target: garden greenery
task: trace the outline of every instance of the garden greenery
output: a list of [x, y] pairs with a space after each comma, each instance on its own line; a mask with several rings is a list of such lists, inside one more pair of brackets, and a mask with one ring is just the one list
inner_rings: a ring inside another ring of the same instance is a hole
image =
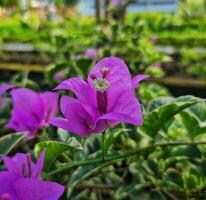
[[[146, 79], [147, 75], [138, 75], [132, 79], [127, 67], [121, 59], [114, 57], [109, 57], [101, 60], [92, 68], [86, 82], [79, 78], [71, 78], [62, 82], [56, 89], [74, 91], [76, 98], [63, 95], [60, 102], [61, 111], [65, 118], [54, 118], [57, 111], [57, 101], [58, 95], [52, 92], [37, 93], [29, 89], [7, 84], [1, 86], [2, 99], [11, 94], [12, 100], [12, 115], [8, 126], [17, 133], [7, 134], [0, 139], [0, 153], [6, 155], [16, 149], [15, 152], [22, 151], [28, 154], [17, 154], [12, 159], [4, 156], [3, 158], [7, 171], [0, 172], [1, 187], [0, 192], [1, 198], [13, 199], [14, 195], [18, 199], [30, 198], [31, 192], [25, 193], [30, 190], [30, 185], [34, 185], [31, 191], [37, 191], [31, 199], [38, 199], [47, 196], [53, 199], [58, 199], [64, 192], [63, 199], [98, 199], [98, 195], [116, 199], [143, 199], [191, 199], [195, 196], [201, 199], [204, 194], [204, 188], [206, 183], [205, 172], [205, 149], [206, 141], [205, 137], [206, 129], [205, 119], [206, 115], [206, 106], [204, 100], [193, 96], [184, 96], [176, 98], [168, 97], [156, 98], [148, 103], [146, 101], [143, 117], [140, 105], [135, 96], [135, 89], [141, 80]], [[36, 165], [32, 163], [29, 151], [35, 157], [41, 156]], [[44, 161], [43, 175], [44, 181], [40, 177]], [[48, 124], [58, 126], [56, 128]], [[51, 181], [59, 182], [53, 184]], [[101, 189], [100, 193], [95, 191]]]
[[[38, 18], [32, 15], [27, 22], [23, 22], [19, 16], [7, 17], [0, 25], [0, 33], [1, 49], [0, 60], [6, 63], [12, 59], [21, 64], [41, 64], [41, 69], [36, 82], [31, 78], [35, 74], [28, 72], [17, 73], [10, 79], [0, 85], [0, 156], [0, 199], [5, 200], [54, 200], [58, 199], [87, 200], [107, 199], [122, 200], [183, 200], [196, 200], [205, 199], [206, 177], [206, 104], [205, 99], [190, 95], [177, 97], [172, 97], [167, 89], [163, 86], [146, 80], [150, 77], [160, 78], [173, 75], [174, 71], [180, 76], [192, 78], [205, 79], [205, 41], [206, 21], [204, 15], [188, 19], [183, 16], [158, 13], [132, 14], [127, 16], [124, 23], [113, 20], [96, 25], [93, 17], [69, 17], [57, 23], [53, 22], [40, 22]], [[22, 58], [20, 52], [10, 52], [11, 43], [17, 45], [31, 45], [32, 51]]]

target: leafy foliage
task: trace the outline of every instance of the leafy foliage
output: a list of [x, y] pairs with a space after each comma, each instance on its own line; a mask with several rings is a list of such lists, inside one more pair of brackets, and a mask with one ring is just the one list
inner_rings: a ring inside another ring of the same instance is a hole
[[[197, 103], [195, 99], [191, 97], [192, 98], [185, 102], [183, 101], [182, 100], [182, 96], [181, 99], [176, 98], [178, 99], [172, 101], [172, 102], [165, 105], [163, 105], [154, 110], [145, 116], [144, 120], [144, 124], [142, 125], [141, 130], [148, 135], [149, 135], [152, 137], [154, 137], [163, 126], [173, 117], [178, 113], [190, 106], [196, 103]], [[153, 122], [153, 123], [150, 122], [154, 121]]]
[[[11, 112], [9, 100], [0, 112], [1, 122], [0, 154], [13, 154], [13, 150], [32, 152], [38, 157], [43, 150], [47, 151], [44, 165], [45, 178], [55, 180], [68, 187], [63, 199], [79, 200], [83, 199], [94, 200], [100, 199], [157, 200], [205, 199], [206, 171], [206, 105], [205, 100], [191, 96], [171, 97], [168, 89], [156, 83], [147, 82], [140, 85], [138, 92], [138, 96], [142, 104], [144, 116], [143, 125], [139, 127], [122, 124], [107, 130], [103, 139], [101, 134], [93, 134], [86, 139], [63, 130], [52, 127], [45, 128], [46, 132], [46, 138], [40, 136], [35, 139], [35, 143], [29, 141], [23, 145], [18, 145], [25, 136], [20, 134], [8, 134], [8, 129], [4, 126]], [[32, 15], [27, 22], [22, 22], [19, 15], [12, 18], [5, 18], [0, 25], [0, 39], [2, 43], [15, 42], [31, 43], [34, 49], [35, 62], [44, 65], [50, 64], [48, 68], [40, 68], [44, 74], [40, 76], [27, 72], [16, 73], [11, 80], [13, 84], [22, 87], [29, 87], [39, 91], [54, 88], [59, 81], [56, 73], [61, 72], [60, 80], [76, 76], [85, 78], [89, 70], [100, 57], [115, 55], [125, 59], [132, 73], [148, 73], [153, 77], [161, 78], [168, 75], [173, 75], [177, 70], [180, 75], [205, 79], [205, 50], [196, 46], [206, 46], [205, 39], [206, 23], [205, 16], [189, 19], [177, 15], [153, 13], [129, 15], [124, 24], [111, 20], [104, 24], [96, 25], [93, 18], [81, 18], [69, 17], [58, 23], [42, 23]], [[85, 52], [89, 48], [94, 48], [98, 50], [98, 57], [93, 60], [86, 57]], [[172, 53], [159, 49], [159, 45], [172, 45]], [[7, 59], [8, 54], [1, 52], [0, 59]], [[34, 61], [24, 57], [23, 62], [29, 63]], [[34, 75], [38, 82], [32, 81]], [[18, 52], [16, 59], [21, 56]]]
[[67, 151], [73, 152], [71, 151], [76, 150], [83, 150], [81, 144], [73, 137], [66, 142], [68, 143], [64, 143], [53, 141], [44, 141], [37, 144], [36, 145], [34, 150], [37, 156], [39, 156], [44, 149], [46, 151], [45, 164], [45, 169], [47, 169], [48, 170], [53, 161], [57, 158], [56, 157]]
[[9, 134], [4, 136], [0, 138], [0, 154], [6, 155], [16, 146], [17, 146], [20, 141], [24, 138], [24, 134], [20, 134], [21, 133], [17, 134]]

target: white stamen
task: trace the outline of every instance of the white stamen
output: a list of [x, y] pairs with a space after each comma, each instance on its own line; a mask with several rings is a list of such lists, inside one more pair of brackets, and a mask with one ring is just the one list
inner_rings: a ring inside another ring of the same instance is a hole
[[102, 77], [98, 78], [93, 81], [93, 85], [94, 89], [100, 92], [102, 92], [107, 91], [107, 90], [110, 86], [110, 84], [108, 80], [104, 78], [100, 78]]

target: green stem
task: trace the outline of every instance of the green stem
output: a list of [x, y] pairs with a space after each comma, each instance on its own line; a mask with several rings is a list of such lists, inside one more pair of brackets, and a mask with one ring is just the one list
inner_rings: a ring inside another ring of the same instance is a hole
[[105, 136], [105, 132], [103, 132], [102, 137], [102, 161], [104, 161], [105, 152], [104, 151], [104, 144]]
[[[107, 162], [109, 166], [111, 163], [111, 161], [116, 161], [114, 162], [121, 160], [125, 160], [131, 157], [133, 157], [137, 155], [139, 155], [139, 153], [146, 150], [153, 149], [157, 147], [161, 147], [176, 146], [195, 145], [206, 145], [206, 141], [201, 141], [197, 142], [174, 142], [158, 143], [150, 145], [146, 147], [135, 150], [128, 151], [128, 152], [113, 156], [108, 156], [104, 157], [105, 167]], [[102, 162], [102, 158], [98, 159], [93, 159], [80, 161], [74, 162], [70, 164], [65, 164], [65, 166], [63, 166], [49, 173], [48, 174], [49, 177], [62, 172], [69, 170], [69, 169], [81, 166], [93, 164], [100, 163]]]
[[48, 135], [47, 130], [44, 126], [44, 128], [42, 128], [42, 132], [40, 136], [39, 135], [40, 141], [50, 140], [49, 136]]
[[63, 153], [62, 155], [64, 159], [68, 162], [71, 162], [71, 159], [68, 157], [66, 153]]

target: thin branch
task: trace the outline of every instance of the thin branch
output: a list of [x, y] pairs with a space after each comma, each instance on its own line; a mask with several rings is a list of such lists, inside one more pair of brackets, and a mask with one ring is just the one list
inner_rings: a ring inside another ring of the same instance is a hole
[[102, 190], [115, 190], [120, 186], [118, 185], [113, 185], [99, 184], [94, 184], [96, 185], [92, 184], [80, 184], [75, 187], [78, 189], [87, 189]]
[[[140, 152], [147, 150], [153, 149], [159, 147], [177, 146], [194, 145], [206, 145], [206, 141], [200, 141], [196, 142], [174, 142], [158, 143], [150, 145], [146, 147], [135, 150], [129, 151], [128, 152], [119, 154], [120, 155], [110, 156], [104, 157], [104, 166], [107, 166], [111, 164], [111, 161], [115, 162], [121, 160], [125, 160], [131, 157], [133, 157], [139, 155]], [[98, 159], [92, 159], [80, 161], [75, 162], [66, 164], [55, 170], [48, 173], [49, 178], [50, 177], [61, 172], [63, 172], [69, 170], [69, 169], [81, 166], [93, 164], [102, 163], [102, 158]]]
[[165, 189], [161, 189], [162, 192], [166, 195], [172, 200], [178, 200], [178, 198], [177, 198], [172, 194], [166, 190]]

